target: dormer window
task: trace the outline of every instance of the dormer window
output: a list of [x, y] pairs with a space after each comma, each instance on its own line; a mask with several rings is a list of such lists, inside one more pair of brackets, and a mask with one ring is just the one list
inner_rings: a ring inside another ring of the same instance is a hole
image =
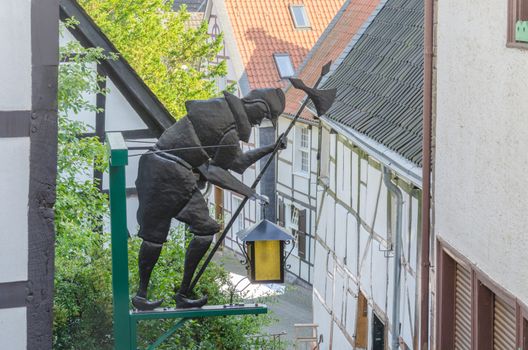
[[306, 10], [304, 5], [290, 5], [290, 10], [294, 24], [296, 28], [308, 28], [310, 27], [310, 23], [307, 15]]
[[274, 58], [280, 78], [286, 78], [290, 77], [294, 75], [294, 70], [292, 62], [290, 57], [289, 54], [283, 53], [276, 53], [275, 55], [274, 53]]

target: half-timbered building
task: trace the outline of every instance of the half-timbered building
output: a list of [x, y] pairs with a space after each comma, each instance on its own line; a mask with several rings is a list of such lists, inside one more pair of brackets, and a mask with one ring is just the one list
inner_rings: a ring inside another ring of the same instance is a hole
[[[136, 212], [138, 205], [137, 194], [135, 188], [139, 156], [151, 147], [164, 130], [173, 124], [175, 120], [126, 60], [119, 54], [116, 60], [105, 60], [93, 65], [93, 70], [105, 79], [99, 83], [104, 88], [108, 90], [108, 94], [94, 94], [86, 96], [87, 101], [98, 108], [98, 112], [88, 111], [82, 111], [73, 116], [74, 119], [85, 123], [91, 131], [87, 136], [97, 136], [103, 143], [106, 132], [118, 131], [122, 132], [130, 150], [129, 164], [127, 168], [127, 216], [129, 233], [134, 234], [137, 230]], [[105, 52], [120, 53], [80, 5], [74, 0], [60, 0], [60, 17], [62, 21], [74, 17], [79, 23], [73, 27], [63, 31], [59, 42], [63, 45], [70, 41], [77, 41], [85, 47], [96, 47], [103, 48]], [[100, 189], [107, 192], [109, 184], [107, 175], [95, 172], [94, 176], [100, 180]], [[60, 64], [68, 64], [67, 61]]]
[[55, 202], [55, 188], [57, 169], [57, 77], [58, 55], [58, 5], [56, 0], [35, 0], [29, 1], [7, 0], [1, 2], [0, 17], [0, 191], [0, 268], [0, 348], [5, 349], [52, 349], [54, 258], [55, 235], [53, 206]]
[[[278, 223], [291, 231], [296, 238], [296, 244], [288, 260], [289, 271], [305, 282], [312, 284], [314, 277], [313, 265], [314, 261], [315, 229], [317, 206], [317, 185], [316, 181], [318, 165], [317, 156], [319, 141], [319, 125], [313, 112], [306, 108], [301, 114], [289, 137], [288, 149], [279, 153], [276, 177], [277, 181], [278, 211]], [[316, 43], [296, 72], [296, 76], [301, 79], [309, 86], [313, 86], [319, 78], [322, 68], [327, 62], [336, 60], [371, 14], [379, 2], [371, 0], [350, 0], [345, 2]], [[279, 119], [279, 134], [283, 132], [292, 121], [306, 96], [302, 91], [289, 86], [286, 89], [286, 109]]]
[[[227, 0], [208, 0], [205, 17], [209, 24], [209, 30], [212, 36], [224, 34], [224, 48], [216, 62], [227, 61], [228, 75], [218, 81], [218, 86], [222, 89], [233, 84], [239, 97], [245, 96], [251, 89], [269, 87], [286, 88], [287, 78], [294, 75], [295, 70], [299, 68], [308, 53], [346, 0], [310, 0], [297, 4], [282, 0], [278, 1], [248, 0], [241, 1]], [[277, 220], [277, 173], [281, 171], [272, 163], [257, 188], [258, 192], [269, 197], [271, 203], [263, 210], [267, 219], [273, 221]], [[217, 218], [227, 222], [243, 199], [232, 192], [215, 189], [210, 196], [211, 207], [215, 209]], [[225, 245], [234, 250], [238, 249], [236, 234], [237, 230], [255, 223], [262, 214], [261, 206], [250, 200], [226, 237]], [[261, 126], [255, 129], [248, 144], [243, 145], [246, 150], [275, 142], [277, 135], [270, 122], [264, 121]], [[239, 179], [251, 186], [266, 158], [251, 167]], [[295, 275], [300, 276], [298, 263], [289, 270]], [[309, 280], [306, 274], [304, 280]]]
[[423, 4], [421, 0], [383, 0], [367, 21], [349, 43], [333, 67], [322, 88], [338, 88], [337, 99], [328, 113], [321, 118], [320, 125], [315, 226], [315, 250], [313, 295], [314, 321], [324, 339], [320, 349], [413, 349], [418, 347], [418, 289], [421, 198], [423, 52]]

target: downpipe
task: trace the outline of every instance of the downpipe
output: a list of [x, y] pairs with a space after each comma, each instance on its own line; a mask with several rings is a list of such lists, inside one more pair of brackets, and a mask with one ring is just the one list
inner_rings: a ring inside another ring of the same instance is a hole
[[396, 217], [396, 230], [394, 242], [394, 273], [393, 296], [392, 327], [392, 341], [391, 350], [399, 350], [399, 331], [400, 317], [401, 271], [401, 245], [402, 223], [402, 216], [403, 196], [401, 191], [391, 180], [391, 174], [389, 169], [384, 166], [383, 169], [383, 180], [389, 192], [395, 196], [397, 208]]

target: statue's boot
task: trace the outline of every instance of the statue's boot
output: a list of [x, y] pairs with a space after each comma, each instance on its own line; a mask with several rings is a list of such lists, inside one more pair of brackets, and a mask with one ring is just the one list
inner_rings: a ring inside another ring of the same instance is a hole
[[138, 263], [140, 280], [137, 295], [132, 300], [133, 306], [139, 310], [145, 311], [148, 310], [152, 310], [158, 307], [163, 303], [163, 299], [159, 300], [149, 301], [147, 298], [147, 291], [152, 271], [158, 260], [162, 249], [162, 244], [145, 241], [143, 241], [139, 252]]
[[160, 300], [150, 301], [147, 299], [137, 295], [132, 298], [132, 303], [135, 308], [142, 311], [147, 311], [155, 309], [159, 307], [160, 307], [164, 300], [162, 299]]
[[207, 303], [208, 297], [204, 296], [198, 299], [189, 299], [190, 289], [190, 285], [196, 269], [199, 263], [208, 250], [213, 238], [212, 234], [211, 236], [195, 236], [191, 241], [186, 252], [184, 267], [184, 272], [182, 282], [179, 290], [175, 297], [177, 308], [186, 308], [201, 307]]
[[204, 296], [198, 299], [192, 299], [188, 298], [184, 295], [179, 292], [178, 292], [175, 297], [176, 304], [177, 308], [183, 309], [184, 308], [199, 308], [203, 306], [207, 303], [209, 297], [205, 296]]

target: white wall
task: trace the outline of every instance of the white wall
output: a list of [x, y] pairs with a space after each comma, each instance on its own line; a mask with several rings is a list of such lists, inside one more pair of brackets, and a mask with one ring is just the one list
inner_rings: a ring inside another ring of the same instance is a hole
[[0, 162], [5, 168], [0, 173], [0, 196], [8, 205], [2, 206], [0, 210], [0, 253], [0, 264], [3, 268], [0, 277], [0, 282], [23, 281], [28, 279], [28, 216], [29, 174], [29, 158], [30, 140], [26, 137], [17, 137], [15, 138], [0, 138]]
[[528, 303], [528, 263], [526, 259], [528, 226], [528, 188], [526, 184], [528, 133], [528, 51], [506, 47], [507, 19], [507, 1], [478, 2], [467, 0], [447, 0], [438, 2], [438, 72], [435, 169], [435, 233], [478, 266], [496, 282], [521, 299], [524, 303]]
[[[285, 213], [286, 217], [286, 229], [291, 231], [291, 227], [288, 227], [291, 204], [300, 210], [306, 210], [306, 227], [307, 231], [305, 251], [305, 259], [300, 258], [298, 252], [298, 244], [293, 250], [288, 260], [288, 264], [290, 265], [289, 272], [312, 285], [314, 278], [313, 264], [315, 257], [314, 253], [315, 247], [315, 240], [309, 235], [315, 235], [317, 192], [316, 180], [317, 176], [317, 154], [319, 133], [317, 126], [312, 126], [309, 135], [309, 171], [304, 173], [300, 171], [300, 154], [298, 150], [300, 139], [300, 129], [309, 127], [307, 124], [299, 120], [288, 136], [288, 148], [280, 152], [277, 158], [277, 193], [278, 199], [282, 200], [286, 207]], [[292, 120], [281, 115], [278, 122], [278, 134], [285, 132]]]
[[20, 308], [0, 309], [0, 341], [2, 345], [2, 349], [17, 350], [27, 349], [26, 330], [26, 326], [27, 314], [26, 307], [18, 307]]
[[[0, 276], [0, 283], [28, 280], [28, 206], [29, 184], [29, 163], [30, 141], [29, 137], [12, 137], [10, 138], [0, 138], [0, 164], [2, 164], [0, 172], [0, 196], [2, 200], [0, 207], [0, 265], [2, 269]], [[31, 0], [3, 0], [1, 5], [0, 22], [0, 111], [7, 114], [11, 111], [30, 111], [32, 107], [31, 24]], [[2, 348], [17, 350], [25, 349], [27, 344], [26, 307], [0, 309], [0, 342]]]
[[[369, 344], [374, 310], [385, 324], [387, 330], [386, 345], [390, 348], [391, 323], [393, 299], [393, 252], [389, 248], [394, 241], [395, 223], [395, 199], [389, 200], [389, 194], [383, 181], [380, 163], [362, 152], [345, 137], [338, 134], [330, 136], [330, 178], [329, 187], [319, 186], [318, 191], [314, 276], [314, 323], [319, 323], [319, 330], [325, 340], [325, 350], [332, 341], [332, 349], [352, 348], [356, 330], [357, 298], [360, 291], [367, 297], [369, 308], [368, 324]], [[417, 328], [415, 320], [417, 286], [416, 277], [418, 267], [417, 256], [417, 244], [419, 228], [419, 205], [420, 191], [402, 180], [398, 185], [403, 194], [402, 223], [402, 262], [400, 312], [401, 336], [407, 345], [412, 347]]]
[[31, 106], [31, 41], [30, 10], [31, 0], [3, 0], [1, 5], [2, 9], [0, 12], [0, 72], [0, 110], [29, 110]]

